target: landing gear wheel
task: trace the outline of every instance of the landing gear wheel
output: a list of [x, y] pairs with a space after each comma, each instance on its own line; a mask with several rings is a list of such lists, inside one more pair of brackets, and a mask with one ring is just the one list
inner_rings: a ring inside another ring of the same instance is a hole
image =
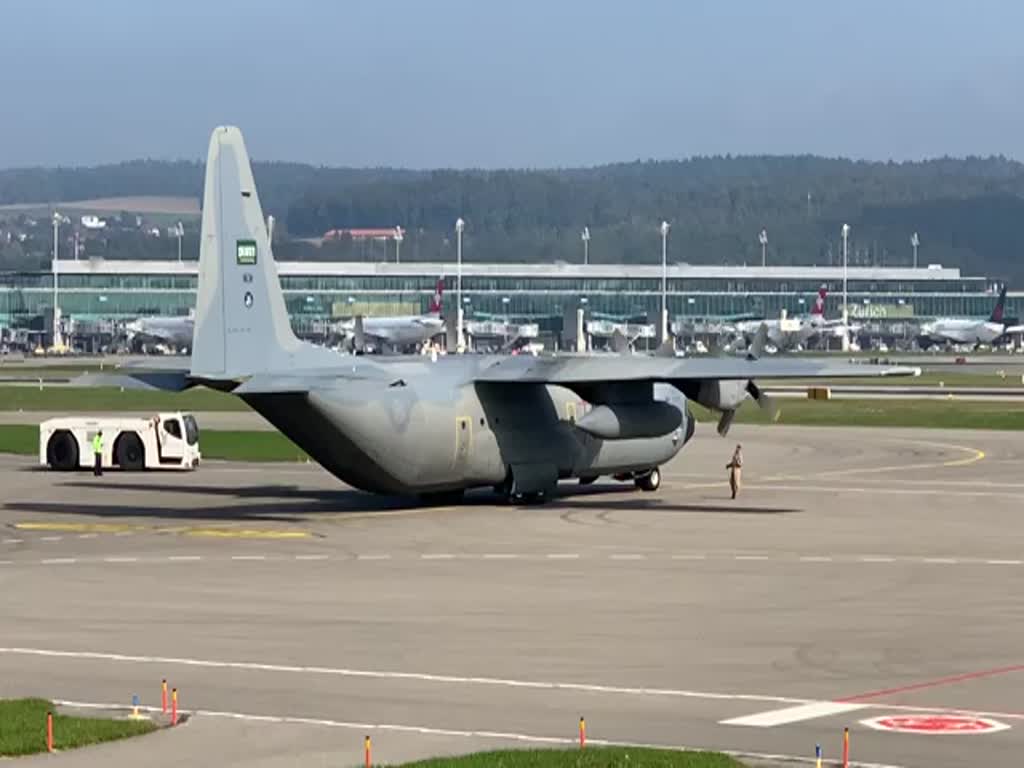
[[145, 465], [145, 457], [144, 448], [141, 440], [136, 433], [132, 432], [122, 433], [118, 440], [115, 451], [117, 463], [122, 470], [135, 471], [142, 470]]
[[661, 480], [659, 468], [655, 467], [649, 472], [635, 479], [636, 487], [645, 492], [653, 492], [659, 489]]
[[64, 430], [58, 430], [50, 438], [47, 445], [47, 462], [52, 469], [60, 471], [71, 471], [79, 466], [79, 450], [77, 441], [71, 432]]

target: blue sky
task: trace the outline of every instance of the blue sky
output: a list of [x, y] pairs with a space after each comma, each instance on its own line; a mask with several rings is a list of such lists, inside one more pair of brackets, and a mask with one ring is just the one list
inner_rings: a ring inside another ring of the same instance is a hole
[[351, 166], [458, 167], [553, 167], [702, 154], [807, 153], [883, 160], [999, 153], [1024, 160], [1024, 45], [1024, 2], [907, 0], [896, 2], [637, 0], [630, 2], [534, 0], [366, 0], [175, 0], [168, 2], [117, 0], [3, 0], [0, 70], [4, 72], [0, 118], [0, 168], [40, 164], [84, 165], [143, 157], [202, 158], [211, 128], [222, 122], [241, 125], [253, 157]]

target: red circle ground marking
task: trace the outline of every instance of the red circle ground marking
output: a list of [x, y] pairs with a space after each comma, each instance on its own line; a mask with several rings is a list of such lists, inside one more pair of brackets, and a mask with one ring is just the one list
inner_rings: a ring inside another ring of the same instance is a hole
[[972, 716], [923, 714], [911, 714], [909, 715], [889, 715], [861, 721], [865, 725], [873, 729], [894, 732], [934, 735], [943, 734], [978, 734], [991, 733], [1008, 729], [1009, 725], [987, 718]]

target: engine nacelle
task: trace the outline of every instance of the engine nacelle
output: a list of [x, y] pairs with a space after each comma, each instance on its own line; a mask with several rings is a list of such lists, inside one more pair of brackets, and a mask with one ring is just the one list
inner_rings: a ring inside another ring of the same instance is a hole
[[747, 380], [706, 380], [700, 382], [699, 388], [690, 398], [708, 408], [719, 411], [726, 411], [738, 409], [748, 395]]
[[599, 438], [611, 440], [658, 437], [669, 434], [681, 426], [683, 419], [683, 414], [677, 406], [666, 402], [655, 401], [646, 403], [603, 404], [596, 406], [576, 422], [577, 428]]

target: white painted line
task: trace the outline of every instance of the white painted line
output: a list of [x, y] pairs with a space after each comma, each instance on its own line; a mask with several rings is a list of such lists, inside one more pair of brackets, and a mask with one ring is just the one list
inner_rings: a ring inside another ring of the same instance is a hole
[[558, 560], [580, 559], [580, 555], [577, 553], [550, 553], [546, 555], [547, 559]]
[[76, 562], [76, 558], [49, 558], [39, 561], [43, 564], [72, 564]]
[[930, 558], [923, 558], [922, 562], [930, 564], [957, 564], [958, 560], [954, 558], [937, 558], [934, 557]]
[[138, 557], [105, 557], [102, 562], [111, 563], [131, 563], [138, 562]]
[[130, 531], [118, 531], [120, 532], [115, 532], [114, 536], [122, 537], [129, 536], [133, 535], [134, 532]]
[[50, 535], [52, 536], [44, 536], [39, 540], [50, 542], [59, 541], [64, 537], [60, 536], [56, 536]]
[[3, 540], [3, 543], [8, 544], [16, 544], [23, 543], [24, 540], [19, 538], [7, 538]]
[[454, 559], [455, 555], [447, 553], [440, 553], [436, 554], [421, 554], [420, 558], [424, 560], [445, 560]]
[[193, 555], [171, 555], [173, 556], [168, 556], [167, 560], [174, 562], [187, 562], [198, 561], [202, 559], [201, 556]]
[[377, 561], [388, 560], [392, 559], [390, 554], [368, 554], [366, 555], [358, 555], [356, 559], [360, 560]]
[[236, 561], [261, 561], [266, 560], [266, 555], [236, 555], [231, 557], [231, 560]]
[[646, 559], [646, 555], [642, 554], [635, 554], [625, 553], [623, 554], [614, 554], [610, 555], [610, 560], [641, 560]]
[[94, 533], [82, 533], [84, 534], [79, 534], [78, 539], [92, 539], [97, 538], [98, 534]]
[[706, 560], [706, 555], [702, 554], [676, 554], [672, 555], [672, 560]]
[[0, 565], [8, 565], [13, 564], [13, 561], [9, 560], [0, 560]]
[[987, 560], [985, 564], [998, 565], [1019, 565], [1024, 564], [1024, 561], [1020, 560], [1004, 560], [994, 559], [992, 560]]
[[294, 560], [305, 561], [312, 561], [327, 560], [329, 556], [325, 554], [313, 554], [309, 555], [296, 555]]
[[865, 556], [859, 558], [860, 562], [867, 563], [890, 563], [895, 562], [895, 558], [891, 557], [879, 556]]
[[772, 710], [751, 715], [722, 720], [719, 724], [728, 725], [759, 727], [772, 727], [841, 714], [868, 708], [868, 704], [858, 704], [824, 701], [819, 701], [781, 709]]
[[803, 556], [798, 559], [802, 562], [814, 562], [818, 563], [823, 562], [832, 562], [834, 558], [827, 556]]
[[483, 555], [483, 559], [488, 560], [499, 560], [516, 559], [521, 556], [517, 554], [503, 553], [487, 553]]
[[[282, 725], [313, 726], [360, 731], [385, 731], [411, 734], [493, 740], [552, 745], [572, 745], [576, 743], [575, 739], [562, 736], [548, 736], [511, 732], [471, 730], [389, 723], [366, 723], [315, 718], [253, 714], [199, 709], [185, 712], [191, 716], [217, 718]], [[807, 757], [725, 750], [724, 753], [739, 760], [813, 764], [813, 760]], [[590, 739], [589, 743], [598, 746], [619, 746], [633, 748], [655, 748], [680, 751], [695, 751], [703, 748], [689, 745], [619, 742], [602, 739]], [[58, 700], [54, 704], [68, 708], [109, 710], [123, 708], [123, 704], [85, 702]], [[851, 768], [902, 768], [896, 765], [850, 761]], [[151, 706], [140, 706], [141, 710], [156, 714], [161, 709]]]
[[15, 647], [0, 647], [0, 654], [147, 664], [188, 666], [215, 669], [225, 669], [377, 679], [408, 680], [439, 684], [506, 687], [515, 688], [576, 691], [616, 695], [686, 698], [731, 701], [747, 701], [774, 704], [809, 704], [817, 700], [756, 694], [745, 694], [639, 687], [625, 687], [583, 683], [508, 679], [504, 678], [470, 677], [424, 673], [290, 665], [235, 661], [224, 661], [177, 657], [143, 656], [85, 651], [70, 651]]
[[736, 555], [733, 559], [740, 561], [765, 561], [769, 559], [769, 556], [759, 555]]

